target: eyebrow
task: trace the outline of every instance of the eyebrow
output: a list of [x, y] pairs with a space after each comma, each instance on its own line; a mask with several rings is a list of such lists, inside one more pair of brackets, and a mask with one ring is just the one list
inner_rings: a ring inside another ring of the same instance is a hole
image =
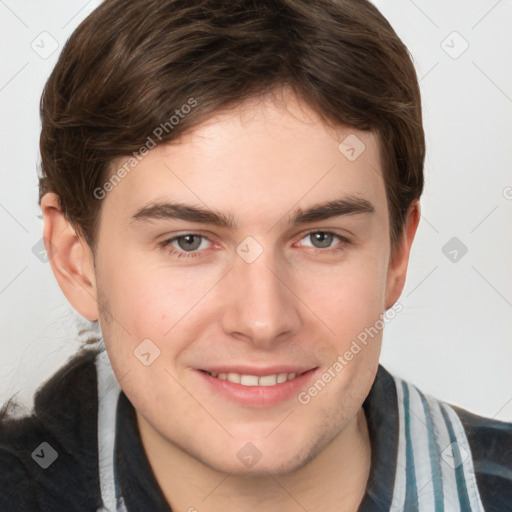
[[[227, 215], [222, 212], [176, 202], [165, 201], [151, 203], [139, 209], [131, 218], [131, 223], [141, 223], [158, 220], [176, 219], [198, 223], [210, 224], [233, 231], [238, 228], [232, 213]], [[317, 204], [305, 210], [298, 208], [293, 214], [285, 216], [285, 222], [293, 226], [325, 220], [334, 217], [376, 212], [374, 206], [366, 199], [355, 196], [347, 196], [339, 199]]]

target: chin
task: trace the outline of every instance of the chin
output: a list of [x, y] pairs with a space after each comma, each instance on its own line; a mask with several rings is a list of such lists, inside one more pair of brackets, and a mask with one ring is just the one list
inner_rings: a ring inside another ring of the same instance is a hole
[[225, 444], [218, 449], [218, 457], [210, 453], [205, 457], [196, 457], [204, 464], [212, 469], [224, 473], [230, 473], [237, 476], [258, 477], [268, 477], [269, 473], [276, 476], [289, 474], [298, 471], [312, 461], [336, 436], [337, 432], [323, 431], [304, 439], [295, 439], [291, 442], [283, 436], [277, 436], [273, 439], [261, 439], [253, 442], [249, 441], [230, 440], [229, 447]]

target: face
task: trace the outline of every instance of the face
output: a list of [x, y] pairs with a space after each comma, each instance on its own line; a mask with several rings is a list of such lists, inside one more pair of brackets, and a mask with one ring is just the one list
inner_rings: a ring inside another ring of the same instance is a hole
[[[352, 351], [358, 335], [378, 321], [388, 302], [389, 220], [377, 140], [373, 134], [348, 128], [329, 129], [306, 105], [289, 95], [285, 106], [268, 99], [248, 102], [241, 108], [217, 115], [172, 144], [160, 145], [148, 153], [103, 199], [96, 257], [95, 287], [101, 304], [100, 323], [109, 357], [122, 389], [137, 410], [139, 425], [210, 467], [227, 472], [269, 471], [280, 474], [298, 469], [336, 438], [355, 419], [371, 386], [377, 368], [381, 343], [381, 332]], [[114, 162], [113, 170], [121, 168], [126, 158]], [[250, 458], [262, 457], [251, 470]]]

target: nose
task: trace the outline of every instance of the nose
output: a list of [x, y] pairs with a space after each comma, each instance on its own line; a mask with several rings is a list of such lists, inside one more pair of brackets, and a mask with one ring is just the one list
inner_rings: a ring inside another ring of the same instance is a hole
[[250, 343], [259, 348], [267, 349], [272, 347], [275, 343], [299, 331], [302, 323], [299, 309], [300, 299], [293, 291], [293, 278], [284, 261], [276, 258], [272, 251], [265, 250], [256, 260], [250, 263], [241, 258], [235, 258], [234, 267], [223, 284], [227, 298], [223, 311], [221, 324], [224, 332], [241, 340]]

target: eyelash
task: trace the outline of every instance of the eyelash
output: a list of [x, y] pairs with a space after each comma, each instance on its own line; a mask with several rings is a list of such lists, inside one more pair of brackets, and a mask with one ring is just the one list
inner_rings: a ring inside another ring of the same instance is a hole
[[[162, 249], [167, 249], [169, 255], [177, 256], [179, 258], [185, 257], [186, 258], [196, 257], [200, 255], [200, 251], [196, 250], [192, 252], [183, 251], [175, 248], [171, 244], [178, 239], [187, 236], [194, 236], [203, 238], [208, 240], [208, 237], [200, 233], [188, 232], [163, 241], [158, 244]], [[316, 248], [315, 252], [317, 251], [324, 254], [331, 254], [343, 250], [347, 245], [351, 244], [351, 240], [332, 231], [326, 230], [315, 230], [306, 233], [301, 239], [314, 234], [321, 233], [331, 235], [341, 240], [341, 244], [340, 244], [334, 248], [330, 248], [322, 249]]]

